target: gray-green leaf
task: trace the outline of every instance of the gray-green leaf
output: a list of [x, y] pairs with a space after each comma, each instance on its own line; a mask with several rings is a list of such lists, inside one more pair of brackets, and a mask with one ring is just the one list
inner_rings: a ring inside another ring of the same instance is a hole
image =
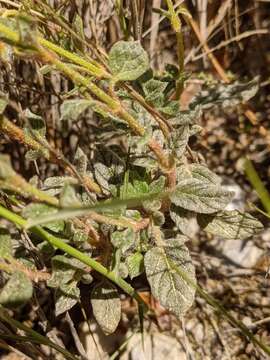
[[135, 80], [143, 74], [149, 67], [149, 61], [147, 52], [144, 50], [138, 41], [118, 41], [111, 49], [109, 55], [109, 66], [114, 76], [115, 80], [123, 80], [130, 81]]
[[12, 246], [11, 237], [8, 230], [4, 228], [0, 228], [0, 258], [7, 259], [11, 257], [12, 257]]
[[263, 230], [263, 226], [260, 221], [259, 221], [251, 215], [247, 213], [243, 213], [239, 211], [235, 210], [236, 211], [225, 211], [212, 215], [205, 215], [199, 214], [198, 219], [199, 225], [207, 232], [228, 239], [245, 239], [258, 233]]
[[121, 316], [121, 304], [117, 289], [114, 285], [108, 282], [104, 282], [104, 283], [97, 285], [93, 290], [91, 294], [91, 302], [93, 309], [93, 313], [95, 318], [102, 330], [106, 335], [113, 333], [116, 329], [119, 323]]
[[[57, 209], [51, 206], [44, 204], [37, 204], [33, 203], [28, 205], [23, 209], [22, 213], [23, 217], [27, 218], [28, 219], [34, 219], [39, 216], [57, 213]], [[63, 220], [58, 220], [60, 221], [53, 221], [49, 223], [46, 224], [46, 227], [51, 230], [57, 232], [61, 232], [64, 230], [65, 224]]]
[[68, 100], [64, 101], [60, 108], [61, 117], [60, 120], [64, 120], [76, 121], [82, 113], [90, 107], [93, 106], [93, 101], [85, 99], [74, 99], [72, 100]]
[[191, 236], [194, 232], [194, 225], [195, 217], [194, 213], [184, 209], [180, 207], [178, 207], [172, 204], [170, 210], [170, 214], [171, 218], [174, 222], [179, 230], [185, 235], [187, 236]]
[[16, 307], [24, 304], [32, 297], [33, 289], [32, 283], [28, 277], [22, 272], [15, 272], [10, 278], [3, 288], [0, 294], [0, 304], [10, 307]]
[[188, 210], [198, 213], [213, 213], [225, 209], [227, 205], [231, 200], [233, 196], [233, 192], [228, 191], [223, 189], [222, 187], [207, 183], [194, 179], [188, 179], [180, 182], [170, 197], [172, 202], [176, 205]]
[[[165, 240], [166, 246], [162, 247], [154, 247], [146, 253], [144, 260], [146, 275], [150, 285], [152, 294], [160, 303], [163, 306], [178, 317], [182, 317], [190, 307], [194, 300], [196, 283], [195, 272], [188, 250], [184, 243], [186, 239], [184, 236], [180, 236], [176, 239]], [[193, 286], [184, 279], [175, 269], [179, 269], [179, 272], [184, 274], [186, 278], [190, 279]]]
[[56, 292], [55, 313], [56, 317], [63, 313], [71, 309], [78, 302], [80, 294], [80, 290], [77, 286], [77, 282], [75, 281], [70, 282], [72, 283], [67, 284], [63, 284]]
[[144, 258], [142, 254], [138, 252], [127, 257], [126, 261], [128, 268], [128, 272], [131, 279], [132, 279], [138, 276], [143, 272], [144, 268]]

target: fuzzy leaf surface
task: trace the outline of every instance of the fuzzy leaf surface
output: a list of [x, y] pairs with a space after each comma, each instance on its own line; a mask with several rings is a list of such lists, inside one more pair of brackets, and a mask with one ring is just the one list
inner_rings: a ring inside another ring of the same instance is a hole
[[172, 202], [176, 205], [188, 210], [198, 213], [205, 213], [207, 214], [216, 212], [224, 209], [233, 197], [233, 192], [228, 191], [219, 186], [213, 185], [209, 183], [205, 183], [195, 179], [188, 179], [180, 182], [176, 188], [175, 192], [170, 196]]
[[225, 211], [212, 215], [204, 215], [200, 214], [198, 217], [198, 223], [205, 231], [215, 235], [220, 236], [227, 239], [238, 239], [242, 240], [250, 237], [255, 235], [263, 230], [263, 226], [260, 221], [259, 221], [251, 215], [247, 213], [243, 213], [239, 211], [235, 210], [236, 211]]
[[149, 67], [149, 61], [147, 52], [144, 50], [138, 41], [118, 41], [111, 49], [109, 55], [109, 66], [116, 80], [121, 80], [130, 81], [135, 80], [143, 74]]
[[102, 330], [106, 335], [112, 334], [116, 329], [119, 323], [121, 316], [121, 304], [117, 289], [114, 285], [108, 282], [106, 282], [97, 285], [93, 290], [91, 294], [91, 302], [93, 309], [93, 313], [95, 318]]
[[146, 253], [144, 260], [146, 275], [150, 285], [152, 294], [160, 303], [160, 304], [180, 318], [183, 316], [193, 303], [195, 294], [195, 288], [185, 281], [184, 278], [175, 271], [175, 266], [183, 272], [191, 279], [193, 283], [196, 283], [195, 272], [188, 250], [184, 243], [186, 239], [184, 236], [180, 236], [176, 239], [165, 240], [165, 247], [154, 247]]
[[10, 278], [3, 288], [0, 294], [0, 304], [10, 307], [16, 307], [25, 304], [32, 296], [33, 292], [33, 288], [31, 280], [22, 272], [19, 271], [12, 274]]

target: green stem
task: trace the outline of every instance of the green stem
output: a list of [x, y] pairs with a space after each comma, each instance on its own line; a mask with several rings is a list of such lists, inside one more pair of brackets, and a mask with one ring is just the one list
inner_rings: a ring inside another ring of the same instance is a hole
[[[45, 240], [53, 246], [67, 253], [71, 256], [79, 260], [119, 286], [123, 291], [135, 299], [136, 299], [139, 304], [146, 305], [144, 301], [131, 285], [127, 283], [124, 279], [120, 278], [115, 272], [109, 270], [101, 264], [78, 250], [67, 244], [60, 239], [45, 231], [41, 226], [35, 226], [27, 230]], [[20, 216], [0, 205], [0, 217], [2, 217], [18, 226], [20, 229], [25, 228], [27, 221]]]
[[245, 171], [248, 178], [248, 179], [254, 188], [264, 207], [269, 215], [270, 215], [270, 195], [260, 178], [252, 163], [249, 159], [246, 159], [244, 165]]
[[184, 43], [182, 31], [182, 26], [181, 21], [179, 17], [174, 8], [172, 0], [167, 0], [167, 3], [168, 11], [170, 15], [170, 19], [172, 27], [176, 34], [177, 46], [177, 51], [179, 68], [179, 72], [176, 90], [176, 98], [178, 99], [180, 96], [183, 90], [183, 83], [184, 61]]
[[70, 352], [51, 341], [46, 337], [42, 335], [30, 328], [9, 316], [6, 310], [1, 306], [0, 307], [0, 317], [1, 319], [9, 324], [14, 327], [24, 331], [25, 333], [29, 335], [29, 337], [28, 341], [32, 341], [37, 343], [46, 345], [56, 350], [64, 355], [66, 359], [73, 360], [77, 360], [79, 359], [70, 353]]

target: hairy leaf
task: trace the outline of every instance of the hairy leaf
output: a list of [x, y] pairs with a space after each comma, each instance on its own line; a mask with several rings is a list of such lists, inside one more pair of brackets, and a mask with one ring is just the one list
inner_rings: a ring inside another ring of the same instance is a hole
[[85, 99], [75, 99], [71, 100], [68, 100], [64, 101], [62, 105], [60, 107], [61, 116], [60, 120], [64, 120], [64, 121], [68, 120], [73, 121], [79, 120], [78, 119], [83, 112], [92, 106], [93, 106], [93, 101]]
[[[32, 203], [28, 205], [22, 210], [22, 214], [25, 218], [30, 220], [35, 218], [38, 217], [47, 215], [57, 213], [57, 209], [51, 206], [44, 204], [38, 204]], [[60, 220], [58, 221], [52, 221], [46, 224], [46, 227], [51, 230], [56, 232], [60, 232], [63, 231], [65, 226], [64, 221]]]
[[191, 212], [180, 207], [178, 207], [172, 204], [171, 208], [170, 209], [170, 215], [172, 220], [173, 220], [177, 227], [184, 235], [189, 236], [194, 232], [193, 227], [194, 229], [193, 221], [195, 217], [194, 213]]
[[102, 330], [106, 335], [113, 333], [116, 329], [119, 323], [121, 316], [121, 304], [117, 289], [114, 285], [108, 282], [103, 282], [102, 284], [98, 284], [93, 290], [91, 294], [91, 302], [93, 309], [93, 313], [95, 318]]
[[12, 167], [9, 156], [4, 154], [0, 154], [0, 178], [1, 180], [5, 180], [11, 177], [16, 175], [16, 174]]
[[230, 84], [223, 84], [215, 85], [204, 90], [195, 97], [190, 105], [191, 108], [194, 108], [199, 105], [204, 109], [212, 108], [215, 105], [221, 105], [223, 108], [235, 106], [239, 104], [247, 102], [250, 99], [255, 96], [258, 90], [258, 77], [256, 77], [249, 82], [245, 83], [241, 83], [237, 82]]
[[223, 189], [222, 187], [199, 181], [195, 179], [188, 179], [180, 182], [176, 188], [175, 192], [170, 196], [172, 202], [176, 205], [188, 210], [199, 213], [213, 213], [224, 209], [233, 197], [233, 193], [229, 191]]
[[32, 283], [28, 277], [22, 272], [17, 271], [13, 274], [3, 288], [0, 294], [0, 304], [10, 307], [16, 307], [24, 304], [32, 297], [33, 289]]
[[0, 228], [0, 258], [7, 259], [11, 257], [12, 257], [12, 245], [11, 238], [10, 234], [8, 230], [4, 228]]
[[65, 256], [61, 255], [57, 255], [52, 258], [51, 263], [52, 261], [52, 274], [51, 278], [47, 281], [47, 286], [55, 288], [61, 286], [68, 283], [74, 278], [75, 274], [79, 272], [81, 274], [83, 274], [83, 267], [82, 263], [77, 260], [73, 258], [68, 258]]
[[128, 228], [122, 231], [116, 231], [112, 233], [111, 237], [111, 241], [114, 247], [118, 249], [121, 249], [121, 252], [124, 253], [135, 243], [135, 235], [134, 231], [130, 228]]
[[144, 258], [142, 254], [138, 252], [135, 253], [127, 257], [126, 261], [128, 269], [128, 273], [131, 279], [132, 279], [140, 275], [144, 270]]
[[198, 217], [198, 222], [201, 227], [206, 231], [210, 233], [224, 238], [231, 239], [245, 239], [258, 233], [263, 230], [263, 225], [255, 218], [252, 215], [235, 210], [236, 211], [225, 211], [212, 215], [204, 215], [200, 214]]
[[55, 316], [58, 316], [63, 313], [71, 309], [78, 302], [80, 294], [80, 290], [77, 286], [77, 282], [76, 281], [72, 281], [71, 283], [60, 285], [62, 286], [58, 289], [57, 289], [55, 297], [56, 297], [55, 306]]
[[147, 52], [143, 49], [139, 42], [129, 41], [118, 41], [111, 49], [109, 55], [109, 66], [114, 76], [115, 80], [124, 80], [128, 81], [135, 80], [143, 74], [149, 67], [149, 61]]
[[177, 180], [180, 181], [185, 180], [188, 178], [193, 178], [204, 183], [209, 183], [214, 185], [218, 185], [222, 182], [221, 181], [220, 177], [218, 176], [210, 170], [205, 166], [200, 164], [186, 164], [179, 167], [178, 166], [177, 173]]
[[195, 272], [188, 250], [184, 243], [186, 239], [184, 236], [180, 236], [176, 239], [166, 240], [164, 247], [155, 247], [148, 251], [145, 256], [144, 261], [147, 278], [151, 287], [151, 291], [155, 298], [167, 309], [173, 313], [178, 317], [182, 317], [190, 307], [194, 301], [195, 289], [174, 269], [177, 268], [186, 274], [185, 275], [191, 279], [193, 283], [196, 283]]
[[181, 158], [183, 154], [184, 154], [188, 143], [189, 137], [189, 126], [182, 126], [179, 128], [171, 134], [171, 147], [172, 149], [175, 153], [178, 158]]

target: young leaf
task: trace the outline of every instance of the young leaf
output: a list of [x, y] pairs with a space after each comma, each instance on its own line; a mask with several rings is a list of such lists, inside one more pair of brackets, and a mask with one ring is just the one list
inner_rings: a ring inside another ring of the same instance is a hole
[[144, 270], [144, 258], [142, 254], [138, 252], [127, 257], [126, 261], [128, 268], [128, 272], [131, 279], [132, 279], [140, 275]]
[[8, 230], [4, 228], [0, 228], [0, 258], [5, 259], [12, 257], [12, 246], [11, 237]]
[[184, 154], [188, 143], [189, 137], [189, 126], [181, 126], [180, 128], [175, 131], [171, 134], [171, 145], [172, 151], [173, 149], [175, 153], [178, 158], [181, 158], [183, 154]]
[[78, 147], [76, 152], [75, 155], [74, 160], [74, 164], [76, 168], [79, 173], [79, 174], [84, 175], [86, 174], [87, 168], [88, 160], [86, 155], [80, 147]]
[[93, 309], [93, 313], [95, 318], [102, 330], [106, 335], [112, 334], [116, 329], [119, 323], [121, 316], [121, 304], [117, 289], [114, 285], [108, 282], [103, 282], [102, 284], [98, 284], [93, 290], [91, 294], [91, 302]]
[[186, 239], [183, 235], [175, 239], [165, 240], [165, 247], [154, 247], [146, 253], [144, 260], [146, 275], [150, 285], [152, 294], [161, 304], [163, 306], [178, 317], [182, 317], [193, 303], [195, 294], [195, 288], [191, 287], [175, 269], [178, 268], [196, 283], [195, 272], [188, 250], [184, 243]]
[[0, 304], [10, 307], [16, 307], [24, 304], [32, 297], [33, 289], [32, 283], [28, 277], [22, 272], [19, 271], [12, 274], [10, 278], [3, 288], [0, 294]]
[[158, 80], [154, 79], [150, 79], [142, 85], [144, 93], [145, 93], [145, 99], [146, 101], [151, 103], [157, 107], [162, 107], [164, 101], [165, 95], [164, 97], [164, 92], [168, 84], [169, 83]]
[[199, 213], [213, 213], [224, 209], [233, 197], [233, 193], [229, 191], [223, 189], [219, 186], [213, 185], [209, 183], [205, 183], [195, 179], [188, 179], [180, 182], [170, 197], [172, 202], [176, 205], [188, 210]]
[[141, 76], [149, 67], [149, 61], [147, 52], [143, 49], [139, 42], [140, 41], [118, 41], [111, 49], [109, 55], [109, 66], [113, 74], [116, 81], [122, 80], [129, 81], [135, 80]]
[[55, 306], [55, 316], [58, 316], [63, 313], [71, 309], [78, 302], [80, 294], [80, 290], [77, 286], [77, 282], [76, 281], [72, 281], [71, 283], [60, 285], [62, 286], [58, 289], [57, 289], [55, 297], [56, 297]]
[[60, 108], [61, 117], [60, 120], [67, 121], [65, 120], [76, 121], [82, 113], [90, 107], [93, 106], [93, 101], [85, 99], [75, 99], [73, 100], [68, 100], [64, 101]]
[[212, 215], [206, 215], [198, 214], [198, 223], [205, 231], [218, 236], [229, 239], [245, 239], [258, 233], [263, 230], [263, 225], [255, 218], [252, 215], [235, 210], [236, 211], [225, 211]]
[[67, 184], [65, 184], [61, 192], [59, 202], [60, 206], [64, 208], [67, 207], [74, 207], [78, 206], [78, 207], [82, 205], [76, 194], [74, 187]]
[[130, 228], [128, 228], [122, 231], [116, 231], [112, 233], [111, 237], [111, 241], [114, 247], [118, 249], [121, 249], [122, 254], [123, 254], [131, 247], [135, 244], [135, 235], [134, 231]]

